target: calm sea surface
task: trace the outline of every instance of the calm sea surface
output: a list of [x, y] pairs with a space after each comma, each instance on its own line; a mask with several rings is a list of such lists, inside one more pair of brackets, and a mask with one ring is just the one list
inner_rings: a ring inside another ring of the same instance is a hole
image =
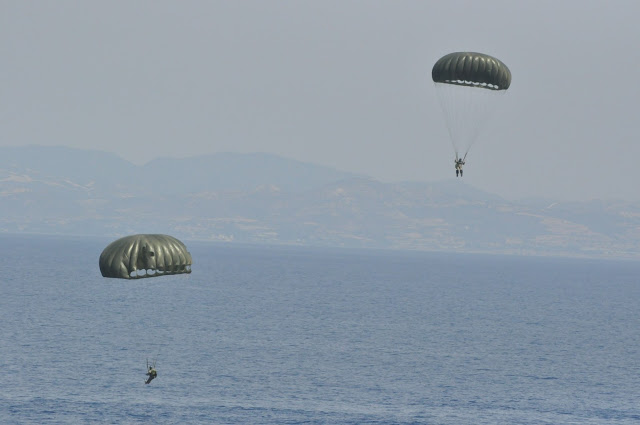
[[[470, 255], [352, 251], [223, 245], [186, 242], [194, 258], [193, 274], [131, 281], [101, 278], [97, 258], [110, 240], [59, 238], [36, 236], [0, 236], [0, 423], [5, 424], [210, 424], [640, 424], [640, 263]], [[144, 386], [146, 361], [157, 361], [158, 379]]]

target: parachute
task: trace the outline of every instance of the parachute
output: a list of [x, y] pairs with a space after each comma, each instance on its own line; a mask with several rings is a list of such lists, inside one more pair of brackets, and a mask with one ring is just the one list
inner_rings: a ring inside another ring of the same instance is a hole
[[172, 236], [157, 234], [141, 234], [124, 237], [113, 242], [104, 249], [99, 258], [99, 267], [103, 277], [131, 279], [177, 274], [191, 273], [192, 258], [185, 245], [180, 241]]
[[436, 62], [432, 70], [432, 78], [435, 85], [439, 101], [443, 110], [451, 141], [457, 158], [464, 159], [476, 140], [484, 125], [488, 120], [495, 109], [499, 100], [511, 84], [511, 72], [505, 64], [496, 58], [482, 53], [466, 52], [456, 52], [445, 55]]

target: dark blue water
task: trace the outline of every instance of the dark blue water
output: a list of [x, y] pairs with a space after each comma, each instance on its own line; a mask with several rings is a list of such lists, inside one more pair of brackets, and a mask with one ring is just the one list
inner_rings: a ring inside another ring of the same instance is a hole
[[[518, 258], [496, 256], [338, 251], [271, 247], [261, 248], [186, 242], [194, 258], [193, 274], [129, 281], [101, 278], [97, 258], [110, 240], [70, 239], [30, 236], [0, 236], [0, 424], [92, 424], [96, 423], [219, 424], [640, 424], [640, 264], [632, 262]], [[158, 379], [144, 386], [146, 360], [157, 360]]]

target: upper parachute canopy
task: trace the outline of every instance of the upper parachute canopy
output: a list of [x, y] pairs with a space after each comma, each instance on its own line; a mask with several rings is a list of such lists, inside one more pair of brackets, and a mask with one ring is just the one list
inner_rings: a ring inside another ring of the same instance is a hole
[[456, 52], [445, 55], [434, 64], [432, 71], [432, 78], [435, 83], [441, 83], [477, 87], [495, 90], [504, 90], [508, 89], [511, 83], [511, 73], [507, 66], [498, 59], [491, 56], [480, 53], [468, 52]]
[[180, 241], [172, 236], [157, 234], [140, 234], [121, 238], [111, 243], [105, 248], [100, 256], [99, 265], [102, 276], [114, 278], [132, 279], [165, 275], [191, 273], [192, 258], [185, 245]]

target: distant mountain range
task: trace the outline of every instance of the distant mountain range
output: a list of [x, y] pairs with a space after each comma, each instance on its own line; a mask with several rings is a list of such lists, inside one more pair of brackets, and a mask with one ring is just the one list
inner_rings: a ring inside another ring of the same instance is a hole
[[182, 239], [275, 244], [541, 255], [640, 258], [640, 205], [636, 203], [595, 201], [566, 203], [546, 201], [513, 202], [479, 190], [459, 179], [428, 183], [384, 183], [359, 175], [267, 154], [237, 154], [225, 153], [180, 159], [157, 159], [139, 167], [113, 154], [60, 147], [25, 147], [0, 147], [0, 233], [36, 233], [117, 237], [137, 233], [166, 233]]

